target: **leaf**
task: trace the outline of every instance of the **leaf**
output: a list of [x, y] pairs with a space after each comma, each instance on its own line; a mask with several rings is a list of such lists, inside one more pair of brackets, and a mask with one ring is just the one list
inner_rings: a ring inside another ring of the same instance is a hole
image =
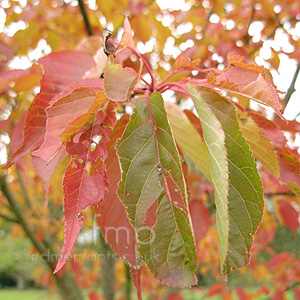
[[280, 222], [286, 226], [288, 228], [293, 231], [296, 231], [299, 227], [299, 211], [293, 206], [291, 202], [280, 199], [277, 202], [278, 207], [278, 211], [277, 215], [279, 218]]
[[124, 31], [122, 35], [121, 41], [119, 46], [118, 49], [118, 50], [123, 48], [127, 46], [135, 47], [134, 46], [134, 44], [132, 36], [132, 30], [127, 16], [125, 16], [123, 27]]
[[204, 101], [196, 89], [188, 85], [188, 89], [194, 102], [196, 110], [200, 119], [205, 141], [207, 145], [210, 158], [211, 175], [215, 190], [215, 201], [217, 209], [217, 224], [219, 233], [220, 249], [221, 270], [223, 273], [223, 265], [225, 262], [228, 250], [229, 230], [228, 200], [229, 178], [228, 172], [227, 152], [225, 146], [225, 134], [219, 121], [215, 115]]
[[300, 184], [300, 163], [298, 158], [294, 155], [287, 148], [285, 149], [276, 149], [279, 157], [280, 175], [280, 182], [284, 184], [293, 183], [297, 185], [299, 190]]
[[39, 84], [40, 81], [42, 77], [43, 71], [42, 67], [39, 65], [34, 64], [31, 68], [30, 68], [26, 70], [10, 70], [4, 71], [0, 73], [0, 93], [2, 93], [5, 89], [10, 88], [17, 93], [32, 89]]
[[78, 235], [83, 225], [84, 218], [82, 217], [78, 218], [79, 212], [85, 210], [90, 206], [98, 205], [103, 198], [107, 190], [107, 183], [104, 174], [96, 170], [92, 176], [89, 175], [85, 168], [85, 162], [81, 163], [75, 156], [67, 167], [64, 177], [63, 185], [64, 199], [64, 219], [65, 223], [64, 242], [61, 256], [56, 266], [54, 273], [58, 272], [63, 267], [70, 255]]
[[55, 157], [55, 158], [48, 163], [41, 159], [41, 158], [34, 156], [32, 156], [32, 163], [35, 170], [42, 180], [44, 184], [45, 193], [45, 197], [46, 207], [48, 203], [49, 193], [49, 184], [55, 170], [59, 164], [66, 156], [66, 152], [63, 148]]
[[274, 122], [279, 129], [280, 127], [280, 130], [285, 131], [296, 133], [300, 132], [300, 123], [298, 121], [294, 120], [288, 121], [288, 123], [278, 118], [279, 119], [275, 119]]
[[282, 106], [279, 100], [278, 94], [274, 86], [269, 83], [260, 73], [256, 80], [250, 83], [246, 86], [244, 88], [241, 92], [250, 96], [254, 100], [261, 103], [269, 106], [272, 107], [279, 116], [284, 119], [280, 111], [281, 108], [282, 110]]
[[179, 106], [170, 102], [165, 102], [165, 108], [168, 115], [168, 119], [172, 129], [175, 139], [179, 146], [184, 152], [195, 164], [207, 179], [211, 181], [211, 177], [209, 165], [207, 162], [209, 161], [209, 154], [206, 146], [200, 135], [189, 119]]
[[[119, 185], [118, 193], [125, 206], [130, 221], [138, 235], [139, 249], [144, 259], [154, 276], [164, 284], [175, 286], [187, 287], [196, 283], [195, 273], [196, 265], [195, 246], [189, 218], [187, 203], [186, 188], [178, 153], [163, 104], [163, 100], [160, 94], [156, 92], [149, 97], [137, 98], [132, 101], [135, 106], [134, 112], [121, 140], [118, 142], [117, 149], [122, 169], [122, 179]], [[169, 184], [177, 187], [172, 192], [171, 196]], [[183, 208], [178, 207], [176, 203], [183, 203]]]
[[183, 54], [185, 53], [181, 53], [180, 56], [179, 54], [175, 60], [175, 69], [193, 69], [197, 70], [198, 69], [197, 66], [200, 62], [200, 59], [199, 59], [192, 61]]
[[124, 260], [134, 266], [137, 266], [136, 258], [137, 242], [134, 230], [128, 219], [124, 205], [118, 196], [117, 192], [121, 178], [121, 171], [117, 154], [115, 147], [117, 140], [122, 137], [124, 131], [129, 120], [129, 115], [124, 115], [121, 120], [117, 122], [114, 132], [111, 134], [109, 143], [107, 145], [107, 150], [108, 154], [107, 159], [105, 162], [108, 181], [108, 191], [103, 200], [99, 206], [94, 207], [98, 225], [105, 239], [110, 245], [116, 254]]
[[245, 138], [247, 143], [248, 143], [255, 158], [259, 160], [262, 164], [274, 177], [278, 179], [280, 173], [279, 166], [278, 157], [273, 146], [270, 142], [265, 135], [260, 133], [260, 128], [256, 124], [251, 118], [244, 118], [243, 116], [239, 116], [244, 120], [239, 119], [239, 125], [242, 132]]
[[104, 95], [103, 93], [99, 92], [95, 95], [95, 99], [93, 103], [87, 112], [82, 114], [78, 117], [69, 123], [68, 124], [65, 128], [61, 135], [63, 142], [65, 142], [69, 140], [72, 136], [73, 135], [78, 132], [78, 130], [88, 122], [98, 111], [104, 107], [108, 100]]
[[[37, 156], [48, 162], [57, 152], [62, 147], [63, 143], [83, 125], [84, 125], [87, 120], [94, 115], [97, 110], [107, 102], [107, 100], [101, 90], [101, 86], [96, 79], [83, 81], [80, 81], [80, 84], [69, 94], [58, 99], [46, 110], [47, 122], [46, 131], [43, 144], [41, 146], [37, 151], [33, 152], [33, 155]], [[59, 136], [63, 135], [63, 139]]]
[[258, 74], [262, 73], [267, 70], [262, 66], [259, 66], [251, 64], [248, 64], [244, 62], [244, 57], [239, 55], [231, 54], [233, 53], [228, 53], [227, 57], [227, 61], [229, 66], [235, 66]]
[[207, 297], [209, 297], [220, 294], [224, 291], [225, 287], [226, 286], [222, 283], [217, 283], [215, 284], [209, 288], [208, 292], [207, 293]]
[[53, 53], [40, 59], [39, 62], [44, 68], [45, 73], [41, 81], [41, 90], [32, 103], [28, 111], [24, 133], [24, 141], [18, 150], [12, 155], [7, 164], [6, 168], [10, 166], [32, 150], [40, 146], [42, 143], [46, 127], [46, 114], [45, 110], [48, 106], [52, 98], [63, 90], [72, 83], [81, 79], [85, 72], [94, 65], [93, 59], [88, 55], [79, 52], [71, 51], [62, 51]]
[[260, 128], [261, 130], [268, 138], [273, 144], [273, 145], [278, 148], [282, 148], [286, 146], [287, 140], [283, 133], [273, 121], [268, 119], [264, 116], [259, 113], [254, 111], [249, 111], [248, 114]]
[[211, 168], [211, 172], [215, 189], [215, 195], [217, 210], [217, 222], [219, 233], [221, 265], [221, 273], [228, 274], [234, 269], [248, 264], [254, 235], [261, 221], [264, 206], [262, 186], [255, 162], [248, 145], [243, 137], [238, 124], [234, 107], [228, 100], [212, 90], [203, 87], [200, 91], [196, 89], [191, 85], [187, 85], [190, 92], [200, 119], [202, 124], [203, 132], [210, 154]]
[[106, 68], [104, 72], [104, 81], [105, 93], [108, 99], [115, 101], [127, 101], [130, 97], [136, 84], [138, 80], [139, 74], [133, 69], [128, 67], [124, 68], [118, 64], [114, 64], [116, 65], [111, 65]]
[[189, 207], [195, 238], [196, 245], [205, 237], [209, 229], [210, 223], [210, 214], [208, 210], [205, 206], [202, 200], [194, 200], [190, 203]]
[[[75, 154], [68, 166], [64, 175], [63, 185], [65, 226], [64, 237], [64, 242], [61, 256], [56, 267], [55, 272], [62, 268], [69, 256], [71, 252], [84, 221], [84, 217], [78, 218], [80, 211], [85, 210], [89, 206], [94, 206], [99, 204], [104, 197], [108, 189], [108, 185], [105, 166], [103, 166], [103, 162], [107, 157], [107, 145], [112, 128], [115, 124], [116, 120], [115, 109], [115, 104], [110, 102], [105, 112], [100, 112], [94, 119], [93, 125], [82, 133], [77, 144], [81, 145], [80, 151], [75, 151]], [[94, 143], [93, 136], [101, 133], [102, 137], [93, 152], [90, 144]], [[99, 122], [102, 122], [103, 126], [99, 126]], [[96, 149], [101, 149], [100, 153]], [[75, 143], [72, 140], [70, 144]], [[89, 174], [87, 170], [89, 168]], [[77, 150], [75, 146], [74, 149]]]

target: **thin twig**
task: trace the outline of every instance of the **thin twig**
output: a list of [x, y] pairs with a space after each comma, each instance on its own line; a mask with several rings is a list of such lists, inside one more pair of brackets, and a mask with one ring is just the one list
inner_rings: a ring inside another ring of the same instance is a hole
[[84, 20], [86, 30], [89, 36], [93, 36], [93, 33], [92, 28], [89, 21], [87, 12], [86, 11], [85, 6], [83, 0], [78, 0], [78, 2], [80, 9], [81, 14]]
[[295, 91], [296, 90], [295, 88], [295, 84], [300, 71], [300, 63], [298, 63], [297, 67], [295, 72], [291, 83], [288, 89], [283, 101], [284, 101], [287, 105], [292, 95]]

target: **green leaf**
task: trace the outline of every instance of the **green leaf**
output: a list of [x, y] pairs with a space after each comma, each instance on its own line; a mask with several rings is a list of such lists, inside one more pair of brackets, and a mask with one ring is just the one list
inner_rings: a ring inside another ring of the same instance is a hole
[[188, 89], [191, 95], [202, 124], [204, 137], [210, 153], [211, 167], [211, 173], [215, 187], [215, 194], [217, 210], [217, 223], [219, 232], [220, 244], [221, 270], [222, 274], [228, 274], [234, 269], [248, 264], [254, 235], [261, 221], [264, 207], [262, 186], [255, 162], [249, 147], [242, 134], [239, 127], [234, 106], [225, 98], [210, 89], [202, 87], [198, 90], [191, 85], [188, 85]]
[[186, 187], [179, 156], [169, 124], [161, 95], [154, 92], [150, 97], [136, 98], [132, 102], [135, 106], [134, 112], [121, 140], [118, 142], [117, 149], [121, 164], [122, 172], [122, 179], [119, 185], [118, 193], [126, 208], [130, 220], [138, 235], [140, 253], [156, 278], [164, 284], [175, 286], [188, 287], [196, 283], [195, 271], [196, 265], [195, 245], [188, 211]]
[[180, 108], [178, 105], [170, 102], [166, 102], [165, 105], [171, 127], [174, 134], [175, 139], [179, 146], [188, 156], [195, 164], [207, 179], [211, 181], [210, 166], [207, 162], [209, 161], [209, 154], [206, 145], [198, 132], [186, 115]]

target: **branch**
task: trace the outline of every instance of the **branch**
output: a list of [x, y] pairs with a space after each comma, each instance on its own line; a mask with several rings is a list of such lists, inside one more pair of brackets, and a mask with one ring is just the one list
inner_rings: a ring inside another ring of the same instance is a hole
[[24, 183], [22, 176], [20, 172], [20, 170], [17, 166], [16, 170], [18, 181], [20, 185], [24, 198], [26, 205], [30, 208], [31, 208], [31, 204], [29, 200], [28, 194], [26, 189]]
[[12, 216], [10, 216], [0, 212], [0, 218], [2, 218], [8, 221], [16, 223], [19, 223], [18, 219]]
[[297, 67], [295, 72], [291, 83], [288, 89], [283, 101], [284, 101], [287, 105], [292, 95], [295, 91], [296, 90], [295, 88], [295, 84], [300, 71], [300, 63], [298, 63]]
[[[22, 227], [24, 231], [40, 254], [47, 254], [48, 250], [45, 246], [37, 237], [35, 233], [29, 225], [29, 223], [26, 219], [23, 213], [23, 209], [19, 204], [17, 200], [12, 193], [9, 188], [7, 184], [5, 176], [1, 176], [0, 179], [0, 189], [9, 203], [19, 223]], [[52, 271], [53, 270], [55, 269], [56, 262], [51, 260], [46, 260], [46, 262]]]
[[84, 20], [86, 30], [89, 36], [93, 36], [93, 32], [90, 24], [86, 10], [84, 4], [83, 0], [78, 0], [78, 2], [80, 9], [81, 14]]
[[154, 78], [150, 67], [143, 57], [132, 47], [131, 46], [127, 46], [127, 48], [133, 52], [137, 57], [141, 59], [151, 78], [151, 80], [150, 87], [149, 87], [151, 92], [155, 91], [154, 90]]

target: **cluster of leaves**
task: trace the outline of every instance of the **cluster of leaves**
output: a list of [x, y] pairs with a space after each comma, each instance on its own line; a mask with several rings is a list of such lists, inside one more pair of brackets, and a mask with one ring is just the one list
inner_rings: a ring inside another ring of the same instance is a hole
[[[243, 56], [251, 52], [253, 56], [260, 46], [250, 42], [248, 27], [238, 28], [238, 18], [249, 17], [249, 24], [256, 19], [275, 23], [267, 37], [272, 38], [286, 15], [293, 15], [292, 23], [297, 20], [294, 10], [282, 4], [282, 15], [275, 14], [268, 2], [262, 2], [263, 8], [243, 6], [232, 9], [217, 6], [190, 1], [191, 9], [187, 12], [163, 12], [161, 17], [167, 14], [176, 18], [175, 27], [166, 30], [153, 14], [150, 24], [156, 29], [155, 41], [161, 51], [167, 36], [184, 20], [188, 22], [208, 12], [229, 20], [234, 17], [237, 28], [222, 38], [224, 24], [199, 24], [206, 30], [192, 29], [205, 35], [200, 44], [195, 45], [169, 62], [167, 56], [160, 52], [160, 65], [148, 66], [152, 53], [140, 54], [135, 47], [131, 30], [132, 24], [135, 39], [147, 43], [154, 31], [143, 13], [149, 9], [159, 10], [155, 4], [148, 5], [142, 2], [129, 5], [132, 17], [131, 26], [125, 18], [124, 31], [119, 44], [109, 35], [86, 39], [73, 50], [55, 52], [43, 57], [28, 70], [6, 70], [1, 73], [0, 91], [9, 97], [14, 93], [23, 92], [22, 96], [39, 84], [40, 90], [17, 125], [11, 138], [11, 155], [6, 167], [20, 163], [21, 158], [31, 153], [33, 166], [41, 178], [48, 198], [50, 181], [55, 170], [65, 157], [71, 158], [63, 177], [64, 211], [65, 228], [62, 255], [56, 267], [58, 272], [68, 260], [84, 220], [80, 213], [93, 205], [100, 229], [113, 250], [130, 265], [133, 280], [140, 296], [141, 257], [156, 279], [166, 285], [188, 287], [196, 284], [197, 258], [203, 264], [206, 244], [203, 237], [209, 235], [216, 236], [215, 219], [219, 236], [219, 260], [221, 272], [225, 278], [232, 270], [249, 264], [251, 248], [253, 253], [251, 267], [255, 265], [255, 253], [268, 247], [276, 232], [274, 221], [268, 211], [253, 245], [253, 238], [262, 220], [264, 207], [263, 188], [258, 169], [261, 173], [265, 194], [278, 193], [295, 193], [288, 198], [274, 199], [274, 207], [281, 222], [294, 231], [299, 227], [297, 202], [300, 195], [300, 171], [299, 154], [288, 146], [284, 131], [297, 132], [300, 124], [295, 121], [286, 126], [286, 120], [271, 120], [266, 118], [266, 108], [261, 108], [259, 112], [251, 109], [250, 100], [269, 106], [281, 117], [282, 105], [269, 71], [264, 68], [245, 62]], [[20, 43], [14, 47], [24, 47], [24, 39], [34, 35], [33, 29], [43, 32], [47, 29], [47, 41], [53, 50], [60, 48], [65, 41], [60, 36], [50, 43], [53, 26], [63, 26], [59, 23], [37, 22], [43, 8], [23, 15], [30, 25], [19, 33]], [[120, 24], [120, 15], [114, 12], [119, 7], [109, 3], [102, 11], [102, 15], [110, 17], [115, 26]], [[53, 6], [51, 10], [61, 22], [76, 15], [72, 6], [68, 6], [66, 11]], [[215, 215], [208, 210], [203, 198], [212, 191], [212, 185], [214, 189], [216, 211]], [[74, 48], [82, 36], [72, 34], [76, 29], [75, 23], [67, 22], [70, 36], [74, 36], [77, 40], [67, 48]], [[197, 116], [190, 110], [182, 110], [181, 105], [191, 98]], [[281, 269], [284, 259], [271, 261], [265, 268]], [[106, 228], [126, 228], [126, 235], [116, 239], [115, 233]], [[9, 22], [16, 18], [14, 4], [6, 11]], [[221, 56], [226, 67], [220, 72], [218, 60], [213, 59], [213, 52]], [[170, 90], [174, 92], [173, 101], [164, 101], [162, 93]], [[234, 40], [243, 38], [247, 48], [237, 47], [228, 37]], [[276, 293], [285, 292], [284, 277]], [[188, 37], [184, 35], [175, 39], [177, 46]], [[4, 130], [15, 116], [11, 115], [10, 120], [0, 123]], [[293, 270], [299, 262], [291, 259], [289, 269]], [[101, 28], [92, 14], [93, 29]], [[223, 287], [217, 286], [217, 292], [229, 293]], [[295, 271], [293, 280], [300, 283]], [[218, 36], [209, 34], [218, 31]], [[210, 295], [217, 293], [212, 289]], [[170, 67], [172, 72], [165, 71]]]

